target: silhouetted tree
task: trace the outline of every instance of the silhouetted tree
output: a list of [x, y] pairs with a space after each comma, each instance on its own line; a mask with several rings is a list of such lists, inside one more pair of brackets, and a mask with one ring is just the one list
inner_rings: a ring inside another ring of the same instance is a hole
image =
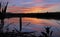
[[2, 9], [2, 3], [4, 2], [0, 2], [0, 13], [2, 13], [1, 18], [1, 20], [0, 31], [3, 32], [3, 28], [4, 24], [5, 14], [7, 9], [8, 1], [5, 7], [3, 4], [4, 7]]

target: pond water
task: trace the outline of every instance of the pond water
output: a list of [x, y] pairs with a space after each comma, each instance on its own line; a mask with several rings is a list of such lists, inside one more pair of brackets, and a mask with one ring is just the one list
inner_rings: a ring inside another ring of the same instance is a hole
[[[22, 18], [22, 32], [29, 32], [36, 31], [37, 34], [41, 34], [38, 32], [45, 31], [44, 28], [44, 27], [49, 26], [51, 26], [51, 30], [55, 31], [53, 33], [53, 34], [55, 37], [58, 36], [60, 36], [60, 20], [48, 19], [43, 19], [33, 18], [29, 18], [26, 17]], [[19, 30], [19, 18], [8, 18], [10, 19], [6, 19], [4, 20], [5, 24], [3, 29], [5, 32], [7, 27], [8, 27], [10, 32], [11, 31], [15, 28], [14, 27], [18, 30]]]

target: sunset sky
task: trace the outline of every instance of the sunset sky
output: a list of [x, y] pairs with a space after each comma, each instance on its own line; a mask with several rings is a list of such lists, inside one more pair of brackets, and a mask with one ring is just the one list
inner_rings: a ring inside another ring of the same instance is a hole
[[60, 0], [6, 0], [9, 2], [8, 7], [8, 11], [7, 9], [8, 12], [21, 13], [35, 13], [40, 12], [38, 13], [43, 12], [48, 12], [46, 11], [51, 12], [53, 12], [60, 11]]
[[[56, 12], [60, 11], [60, 0], [0, 0], [0, 3], [2, 1], [7, 2], [8, 1], [9, 2], [7, 10], [7, 12], [14, 13], [43, 13], [48, 11], [49, 12]], [[29, 31], [33, 30], [38, 31], [43, 30], [41, 29], [45, 26], [49, 26], [53, 27], [52, 30], [54, 30], [54, 33], [56, 36], [60, 36], [60, 20], [50, 19], [42, 19], [32, 18], [24, 17], [23, 19], [22, 17], [22, 22], [23, 28], [22, 26], [24, 32], [25, 31]], [[14, 29], [13, 27], [16, 27], [19, 31], [19, 18], [8, 18], [10, 19], [5, 19], [5, 26], [8, 25], [9, 25], [9, 27], [10, 31]], [[12, 23], [10, 26], [9, 23]], [[26, 24], [31, 23], [28, 25]], [[5, 27], [4, 28], [5, 30]], [[57, 31], [57, 29], [58, 29], [58, 30]], [[57, 34], [55, 34], [55, 33], [56, 33]]]

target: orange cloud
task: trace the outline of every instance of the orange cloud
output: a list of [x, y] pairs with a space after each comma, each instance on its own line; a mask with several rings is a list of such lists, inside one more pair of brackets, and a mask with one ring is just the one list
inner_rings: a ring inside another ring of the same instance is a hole
[[60, 4], [60, 3], [56, 3], [58, 4], [51, 4], [43, 5], [48, 8], [46, 11], [51, 12], [55, 12], [60, 10], [60, 6], [59, 8]]
[[25, 7], [20, 7], [14, 6], [8, 7], [7, 12], [18, 13], [39, 13], [37, 12], [41, 13], [39, 12], [44, 12], [48, 11], [49, 8], [59, 5], [60, 4], [45, 4], [47, 5], [39, 6], [34, 6], [29, 8]]
[[23, 7], [19, 7], [11, 6], [13, 7], [8, 7], [7, 12], [18, 13], [35, 13], [44, 11], [46, 8], [42, 7], [34, 6], [36, 7], [27, 8]]

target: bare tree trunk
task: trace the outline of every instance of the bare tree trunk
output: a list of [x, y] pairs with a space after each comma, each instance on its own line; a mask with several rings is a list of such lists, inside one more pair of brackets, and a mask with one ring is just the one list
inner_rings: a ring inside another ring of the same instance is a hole
[[4, 23], [4, 19], [1, 19], [0, 31], [3, 32]]
[[22, 17], [19, 18], [20, 22], [19, 21], [20, 24], [20, 33], [22, 29]]

